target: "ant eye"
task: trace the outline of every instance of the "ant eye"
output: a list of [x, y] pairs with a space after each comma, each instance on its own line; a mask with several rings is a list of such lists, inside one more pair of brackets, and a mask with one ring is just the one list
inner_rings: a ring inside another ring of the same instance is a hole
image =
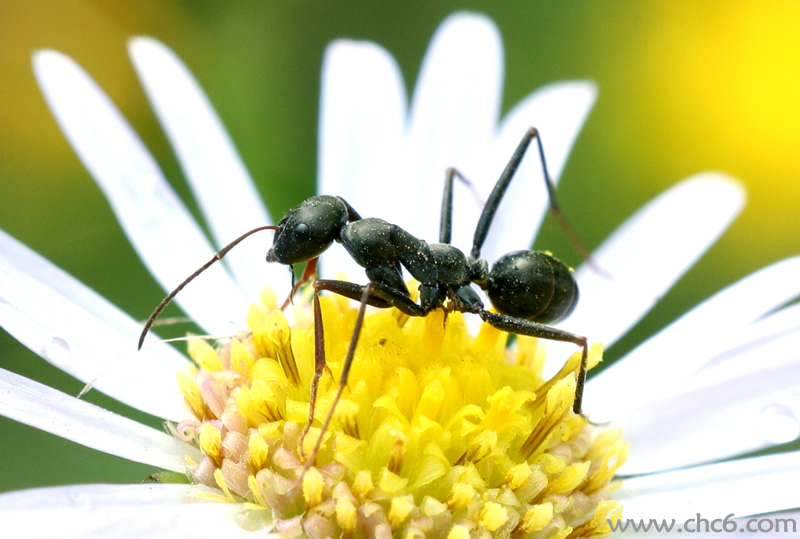
[[308, 225], [304, 223], [300, 223], [295, 227], [293, 231], [293, 235], [297, 238], [303, 238], [307, 237], [309, 233], [309, 229]]

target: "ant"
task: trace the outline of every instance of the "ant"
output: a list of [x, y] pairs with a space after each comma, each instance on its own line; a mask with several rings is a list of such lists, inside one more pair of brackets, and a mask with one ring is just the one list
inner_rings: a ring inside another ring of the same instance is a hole
[[[302, 285], [312, 282], [315, 332], [315, 373], [311, 387], [309, 420], [303, 432], [303, 439], [313, 421], [318, 383], [326, 366], [319, 292], [326, 290], [361, 302], [336, 394], [306, 467], [312, 466], [345, 386], [360, 334], [367, 305], [380, 308], [394, 307], [408, 316], [422, 317], [436, 309], [476, 314], [485, 322], [505, 332], [576, 344], [581, 347], [581, 358], [572, 411], [580, 415], [589, 343], [586, 338], [548, 325], [566, 318], [575, 308], [579, 296], [577, 284], [569, 267], [549, 253], [531, 250], [520, 250], [503, 255], [490, 269], [486, 260], [480, 258], [480, 251], [498, 207], [532, 140], [536, 140], [552, 213], [556, 216], [583, 258], [591, 262], [557, 205], [554, 186], [548, 174], [541, 138], [537, 129], [532, 127], [527, 130], [487, 199], [477, 224], [470, 256], [450, 244], [451, 235], [453, 183], [456, 178], [470, 184], [455, 168], [447, 169], [442, 203], [439, 243], [429, 244], [396, 225], [377, 218], [363, 218], [342, 197], [325, 195], [310, 197], [286, 213], [276, 226], [262, 226], [247, 232], [225, 247], [163, 299], [144, 326], [139, 342], [140, 349], [147, 333], [163, 309], [188, 283], [248, 236], [262, 230], [275, 230], [273, 244], [266, 256], [267, 261], [289, 265], [305, 263], [305, 270], [280, 309], [284, 310]], [[317, 258], [335, 241], [341, 243], [355, 262], [364, 267], [369, 282], [365, 285], [339, 280], [316, 279]], [[403, 278], [403, 267], [419, 282], [419, 303], [413, 300]], [[472, 284], [484, 289], [497, 313], [487, 310]]]

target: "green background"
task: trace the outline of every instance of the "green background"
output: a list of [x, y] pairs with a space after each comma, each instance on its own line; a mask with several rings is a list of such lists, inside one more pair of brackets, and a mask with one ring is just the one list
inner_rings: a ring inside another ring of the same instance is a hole
[[[446, 15], [463, 8], [487, 13], [499, 26], [506, 50], [504, 112], [541, 85], [562, 79], [593, 79], [599, 87], [599, 98], [574, 148], [558, 189], [562, 206], [585, 244], [594, 248], [632, 212], [662, 190], [696, 172], [717, 169], [741, 178], [749, 192], [748, 206], [726, 234], [643, 321], [608, 354], [612, 360], [715, 291], [765, 264], [800, 252], [797, 142], [800, 138], [800, 8], [799, 2], [674, 1], [558, 2], [324, 2], [52, 1], [2, 0], [0, 9], [0, 226], [138, 318], [145, 318], [162, 295], [125, 239], [101, 193], [73, 153], [47, 109], [32, 75], [30, 59], [32, 50], [52, 47], [76, 59], [113, 99], [150, 148], [175, 188], [188, 200], [184, 178], [136, 80], [126, 52], [127, 37], [148, 34], [163, 41], [184, 60], [205, 89], [230, 132], [274, 217], [314, 192], [320, 66], [326, 44], [343, 36], [377, 42], [396, 56], [410, 91], [431, 35]], [[49, 484], [138, 481], [152, 471], [149, 467], [131, 464], [0, 418], [0, 491]], [[83, 384], [55, 370], [0, 330], [0, 366], [76, 394]], [[536, 245], [560, 253], [571, 265], [580, 262], [556, 226], [546, 226]], [[86, 399], [158, 425], [92, 391]]]

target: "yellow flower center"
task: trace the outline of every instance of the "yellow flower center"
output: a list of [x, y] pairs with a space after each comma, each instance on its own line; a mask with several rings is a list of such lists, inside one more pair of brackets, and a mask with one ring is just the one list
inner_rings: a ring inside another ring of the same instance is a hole
[[[551, 381], [541, 379], [544, 351], [535, 338], [517, 337], [514, 347], [506, 348], [508, 335], [486, 324], [473, 339], [461, 314], [436, 311], [423, 318], [409, 318], [390, 308], [367, 314], [345, 391], [322, 442], [315, 464], [303, 473], [336, 393], [343, 362], [352, 337], [357, 311], [344, 299], [333, 296], [321, 297], [327, 366], [320, 381], [313, 424], [302, 437], [309, 415], [310, 386], [314, 373], [313, 310], [297, 302], [294, 311], [295, 322], [291, 328], [268, 292], [260, 305], [251, 307], [248, 332], [215, 349], [203, 340], [190, 341], [189, 352], [198, 367], [192, 373], [179, 376], [179, 384], [195, 417], [177, 429], [199, 445], [205, 456], [191, 467], [192, 480], [220, 490], [219, 500], [245, 502], [248, 513], [265, 515], [264, 520], [285, 535], [329, 536], [464, 537], [479, 535], [527, 537], [585, 537], [609, 533], [608, 521], [620, 518], [622, 508], [608, 498], [615, 470], [624, 462], [628, 447], [618, 432], [598, 430], [572, 411], [580, 353], [574, 354]], [[591, 367], [601, 360], [601, 346], [592, 346], [588, 359]]]

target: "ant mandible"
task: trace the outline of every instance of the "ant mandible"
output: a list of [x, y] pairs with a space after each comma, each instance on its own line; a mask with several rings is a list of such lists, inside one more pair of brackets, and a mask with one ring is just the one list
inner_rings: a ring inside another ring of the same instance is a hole
[[[336, 394], [306, 466], [313, 465], [324, 435], [345, 387], [359, 337], [367, 305], [382, 308], [394, 307], [408, 316], [425, 316], [436, 308], [476, 314], [485, 322], [505, 332], [576, 344], [581, 347], [581, 358], [572, 410], [580, 415], [589, 343], [585, 337], [548, 325], [567, 318], [578, 302], [578, 287], [569, 267], [548, 253], [531, 250], [520, 250], [503, 255], [490, 269], [486, 260], [480, 258], [480, 252], [500, 203], [532, 140], [536, 140], [552, 213], [557, 217], [584, 259], [590, 260], [557, 205], [554, 186], [548, 174], [541, 138], [536, 128], [528, 128], [486, 201], [475, 230], [470, 256], [450, 244], [451, 236], [453, 183], [455, 179], [466, 180], [456, 169], [447, 169], [441, 213], [439, 243], [429, 244], [396, 225], [377, 218], [362, 218], [342, 197], [325, 195], [310, 197], [286, 213], [276, 226], [262, 226], [247, 232], [225, 247], [163, 299], [144, 326], [139, 342], [140, 349], [146, 335], [160, 313], [189, 282], [251, 234], [263, 230], [275, 230], [273, 244], [266, 256], [267, 261], [290, 265], [306, 262], [305, 270], [281, 308], [285, 308], [302, 284], [312, 282], [315, 332], [315, 373], [311, 387], [309, 420], [303, 433], [307, 432], [313, 420], [318, 383], [326, 366], [319, 292], [326, 290], [361, 302]], [[339, 280], [316, 279], [317, 258], [335, 241], [341, 243], [355, 262], [364, 267], [369, 283], [365, 285]], [[419, 304], [413, 300], [402, 276], [403, 267], [419, 282]], [[472, 284], [484, 289], [497, 313], [487, 310]]]

